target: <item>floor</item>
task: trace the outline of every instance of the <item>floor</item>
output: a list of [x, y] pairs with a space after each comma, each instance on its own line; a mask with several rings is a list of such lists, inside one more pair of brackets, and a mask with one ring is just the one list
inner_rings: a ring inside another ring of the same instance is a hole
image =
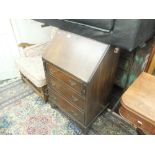
[[[75, 122], [74, 122], [67, 116], [57, 109], [50, 108], [50, 104], [46, 103], [26, 84], [22, 80], [18, 79], [11, 79], [9, 80], [1, 81], [0, 84], [0, 134], [5, 135], [28, 135], [26, 134], [35, 135], [81, 135], [83, 134], [81, 130]], [[109, 109], [108, 109], [98, 117], [91, 127], [88, 133], [90, 135], [135, 135], [137, 134], [134, 128], [122, 119], [117, 113], [113, 112]], [[113, 94], [111, 98], [112, 101], [117, 100], [116, 95]], [[116, 91], [120, 96], [120, 92]]]

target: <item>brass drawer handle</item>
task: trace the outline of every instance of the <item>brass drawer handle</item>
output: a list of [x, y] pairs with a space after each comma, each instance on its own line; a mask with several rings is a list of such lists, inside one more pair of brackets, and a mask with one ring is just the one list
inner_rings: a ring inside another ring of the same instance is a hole
[[55, 84], [56, 86], [55, 82], [51, 82], [51, 84], [54, 88]]
[[86, 95], [86, 90], [85, 89], [81, 89], [81, 95], [84, 96]]
[[77, 83], [71, 80], [69, 80], [69, 82], [71, 86], [75, 86], [76, 84]]
[[142, 122], [138, 120], [137, 122], [139, 126], [142, 126]]
[[70, 97], [72, 97], [72, 101], [75, 102], [79, 101], [78, 100], [76, 97], [72, 96]]
[[57, 71], [55, 71], [51, 69], [50, 68], [50, 73], [51, 75], [55, 73]]
[[56, 101], [57, 99], [57, 98], [53, 96], [52, 99]]
[[50, 68], [50, 74], [53, 74], [53, 72]]
[[78, 116], [78, 114], [73, 111], [70, 111], [71, 114], [75, 116]]

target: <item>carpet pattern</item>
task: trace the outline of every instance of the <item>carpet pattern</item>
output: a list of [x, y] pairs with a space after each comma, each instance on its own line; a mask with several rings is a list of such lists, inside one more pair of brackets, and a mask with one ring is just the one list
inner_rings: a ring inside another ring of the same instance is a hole
[[[9, 83], [11, 84], [7, 84], [2, 87], [0, 87], [0, 109], [2, 109], [2, 108], [7, 106], [9, 104], [15, 103], [15, 101], [25, 97], [25, 96], [29, 96], [28, 95], [33, 93], [33, 92], [27, 85], [23, 84], [22, 80], [14, 80], [16, 81]], [[9, 80], [8, 83], [10, 82]]]
[[[0, 84], [0, 134], [3, 135], [60, 135], [81, 135], [82, 132], [75, 122], [71, 120], [57, 109], [53, 109], [49, 104], [44, 102], [37, 94], [35, 94], [31, 88], [20, 80], [14, 80], [16, 81], [9, 82], [2, 86]], [[136, 131], [128, 124], [115, 114], [114, 114], [109, 111], [107, 111], [100, 116], [99, 116], [92, 126], [88, 133], [88, 134], [93, 135], [127, 135], [136, 134]]]

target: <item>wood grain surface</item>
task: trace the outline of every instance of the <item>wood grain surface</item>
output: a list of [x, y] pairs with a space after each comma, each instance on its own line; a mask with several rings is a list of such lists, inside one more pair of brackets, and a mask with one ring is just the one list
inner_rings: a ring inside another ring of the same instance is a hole
[[146, 118], [147, 120], [151, 122], [155, 125], [155, 77], [147, 73], [143, 72], [136, 80], [127, 90], [123, 95], [122, 97], [122, 101], [121, 101], [123, 106], [131, 111], [132, 111], [138, 115], [139, 115]]

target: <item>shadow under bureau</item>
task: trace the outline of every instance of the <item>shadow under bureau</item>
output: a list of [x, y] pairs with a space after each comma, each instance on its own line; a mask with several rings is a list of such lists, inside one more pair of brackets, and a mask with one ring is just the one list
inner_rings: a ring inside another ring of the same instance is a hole
[[91, 124], [96, 118], [103, 110], [106, 104], [107, 98], [112, 87], [114, 81], [117, 64], [119, 56], [119, 50], [108, 45], [74, 34], [60, 30], [58, 30], [52, 42], [47, 49], [43, 56], [43, 60], [47, 82], [49, 98], [50, 105], [55, 105], [72, 119], [75, 121], [86, 131]]

